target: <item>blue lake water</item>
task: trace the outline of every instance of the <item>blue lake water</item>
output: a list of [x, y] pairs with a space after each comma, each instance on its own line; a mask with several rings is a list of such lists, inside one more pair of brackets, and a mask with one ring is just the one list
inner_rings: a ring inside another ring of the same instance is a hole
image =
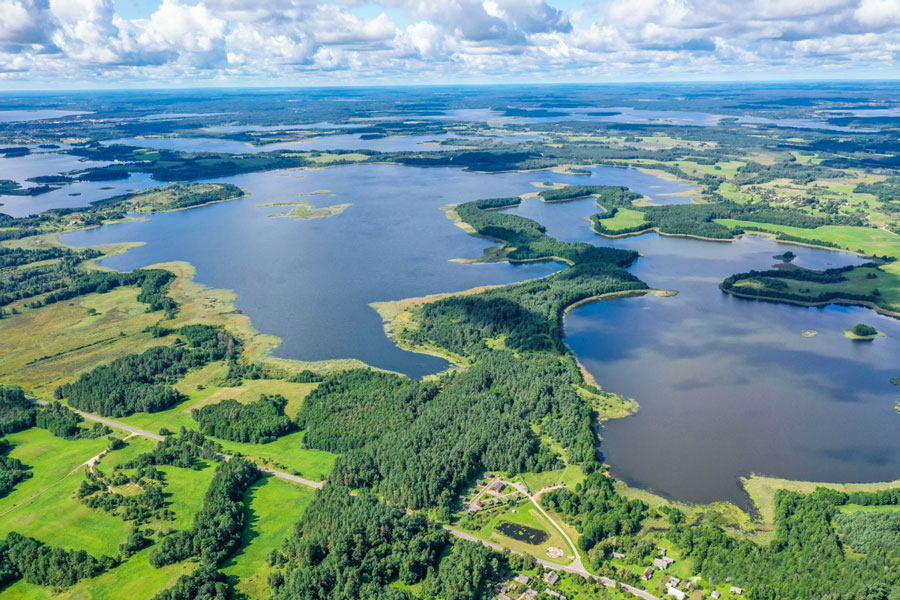
[[37, 110], [0, 110], [0, 123], [19, 122], [47, 119], [56, 119], [80, 114], [84, 114], [84, 111], [76, 111], [49, 109], [39, 109]]
[[[529, 201], [511, 212], [541, 220], [554, 237], [638, 250], [642, 256], [630, 271], [655, 288], [677, 290], [678, 296], [663, 298], [654, 296], [597, 302], [574, 309], [565, 319], [566, 343], [605, 389], [638, 400], [641, 411], [629, 418], [605, 423], [601, 449], [614, 474], [628, 483], [688, 502], [727, 500], [746, 503], [737, 478], [754, 472], [791, 479], [848, 482], [893, 480], [900, 477], [900, 417], [893, 409], [899, 390], [888, 381], [900, 375], [900, 322], [863, 308], [841, 307], [811, 308], [741, 299], [722, 293], [717, 286], [728, 274], [772, 267], [774, 255], [790, 250], [797, 254], [794, 264], [816, 270], [858, 263], [862, 259], [849, 254], [775, 243], [762, 237], [748, 236], [734, 243], [701, 241], [654, 234], [611, 240], [594, 235], [583, 217], [597, 211], [590, 199], [555, 205]], [[844, 337], [842, 330], [862, 321], [888, 334], [871, 342], [855, 342]], [[803, 337], [803, 330], [818, 331], [816, 337]]]
[[[357, 165], [320, 170], [255, 173], [217, 180], [230, 182], [249, 190], [251, 197], [191, 210], [152, 216], [151, 220], [104, 227], [63, 236], [64, 243], [80, 246], [120, 241], [142, 241], [148, 244], [102, 262], [121, 271], [173, 260], [186, 260], [196, 265], [198, 281], [212, 286], [233, 289], [238, 293], [237, 307], [250, 316], [256, 328], [284, 339], [275, 355], [304, 360], [358, 358], [369, 364], [418, 376], [441, 370], [446, 364], [439, 358], [401, 351], [384, 336], [381, 320], [368, 303], [468, 289], [479, 285], [507, 283], [545, 275], [559, 268], [555, 263], [505, 264], [459, 264], [449, 259], [477, 257], [491, 244], [466, 234], [447, 219], [439, 207], [452, 203], [533, 191], [532, 181], [553, 181], [575, 183], [625, 183], [649, 195], [685, 190], [685, 184], [660, 180], [636, 170], [613, 168], [597, 169], [591, 177], [542, 172], [484, 175], [447, 168], [422, 169], [388, 165]], [[348, 202], [354, 204], [341, 215], [318, 220], [298, 220], [268, 217], [285, 207], [261, 208], [257, 204], [307, 199], [317, 206]], [[330, 189], [330, 195], [297, 195]]]
[[536, 139], [536, 136], [487, 136], [476, 138], [455, 136], [451, 134], [421, 135], [415, 136], [396, 136], [372, 139], [363, 139], [359, 134], [342, 134], [314, 137], [307, 140], [258, 145], [236, 140], [196, 137], [147, 138], [143, 137], [127, 138], [105, 141], [103, 145], [120, 144], [132, 146], [193, 152], [255, 153], [282, 150], [310, 151], [349, 150], [372, 150], [382, 152], [423, 151], [445, 151], [457, 149], [454, 145], [440, 144], [445, 141], [457, 139], [478, 139], [506, 143], [524, 142]]

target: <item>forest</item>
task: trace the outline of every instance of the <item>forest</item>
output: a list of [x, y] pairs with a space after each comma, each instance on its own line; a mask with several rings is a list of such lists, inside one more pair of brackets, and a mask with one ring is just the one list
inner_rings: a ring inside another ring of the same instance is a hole
[[256, 466], [244, 458], [236, 457], [219, 463], [212, 481], [205, 495], [202, 508], [196, 515], [191, 529], [177, 532], [163, 538], [152, 551], [149, 558], [151, 566], [160, 567], [196, 557], [205, 564], [214, 567], [220, 565], [239, 545], [246, 518], [244, 494], [248, 487], [262, 475]]
[[171, 386], [191, 369], [228, 356], [237, 348], [236, 341], [217, 327], [205, 325], [189, 325], [176, 330], [179, 337], [173, 345], [154, 347], [140, 354], [127, 355], [81, 375], [76, 381], [59, 387], [55, 393], [57, 399], [65, 399], [71, 407], [105, 416], [122, 417], [138, 412], [156, 412], [166, 409], [183, 400], [184, 396]]
[[310, 600], [356, 600], [360, 598], [403, 600], [408, 597], [403, 591], [388, 586], [395, 581], [408, 585], [421, 583], [424, 600], [474, 600], [482, 597], [487, 583], [499, 566], [498, 557], [479, 544], [468, 542], [453, 542], [451, 552], [444, 554], [450, 545], [448, 534], [420, 514], [410, 514], [399, 507], [386, 504], [367, 492], [351, 497], [348, 489], [327, 484], [316, 496], [280, 550], [274, 552], [269, 561], [280, 569], [269, 579], [275, 599], [302, 598]]
[[192, 410], [192, 416], [198, 423], [203, 434], [231, 441], [264, 444], [290, 432], [294, 426], [290, 418], [283, 413], [288, 401], [281, 395], [268, 396], [263, 393], [257, 401], [247, 404], [243, 404], [233, 399], [227, 399], [215, 404], [207, 405], [198, 410]]

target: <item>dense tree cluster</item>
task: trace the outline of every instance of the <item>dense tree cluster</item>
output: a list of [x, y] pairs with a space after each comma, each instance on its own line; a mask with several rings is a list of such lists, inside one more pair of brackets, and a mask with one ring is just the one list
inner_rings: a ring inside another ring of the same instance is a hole
[[[167, 503], [161, 486], [150, 477], [145, 482], [140, 475], [157, 475], [157, 471], [145, 471], [132, 478], [119, 471], [108, 477], [97, 469], [93, 471], [88, 471], [76, 494], [77, 498], [90, 508], [114, 514], [126, 521], [134, 521], [138, 526], [154, 518], [162, 520], [174, 517], [166, 507]], [[113, 486], [123, 485], [128, 483], [134, 483], [140, 485], [141, 493], [128, 495], [112, 490]], [[133, 540], [129, 546], [135, 545], [138, 540]]]
[[84, 428], [79, 425], [84, 420], [81, 416], [58, 402], [52, 402], [37, 413], [35, 420], [35, 425], [40, 428], [45, 429], [54, 435], [66, 439], [85, 439], [101, 437], [110, 434], [112, 430], [97, 421], [91, 428]]
[[162, 539], [150, 555], [150, 565], [160, 567], [196, 557], [209, 566], [218, 566], [239, 546], [246, 517], [244, 498], [246, 490], [261, 476], [258, 468], [251, 461], [238, 457], [220, 463], [204, 498], [203, 506], [196, 515], [191, 529], [177, 532]]
[[[410, 514], [401, 508], [383, 503], [373, 495], [365, 492], [353, 498], [345, 488], [327, 485], [313, 499], [275, 561], [286, 568], [285, 576], [272, 578], [274, 599], [303, 598], [309, 600], [405, 599], [407, 594], [387, 586], [397, 580], [409, 585], [423, 581], [437, 562], [448, 541], [448, 534], [419, 514]], [[457, 575], [466, 569], [464, 558], [457, 567], [447, 567], [448, 575]], [[485, 574], [479, 573], [471, 583], [477, 582]]]
[[834, 518], [842, 540], [856, 552], [866, 555], [868, 560], [897, 564], [900, 553], [900, 512], [892, 510], [883, 510], [848, 513], [840, 513]]
[[5, 540], [0, 543], [0, 587], [21, 578], [32, 584], [51, 587], [68, 587], [83, 579], [93, 577], [115, 565], [115, 560], [108, 557], [99, 560], [83, 551], [69, 551], [56, 547], [48, 546], [36, 540], [11, 531]]
[[[847, 281], [846, 273], [858, 269], [876, 269], [874, 262], [865, 264], [817, 271], [799, 268], [791, 269], [775, 269], [763, 271], [752, 271], [730, 275], [720, 285], [721, 290], [745, 296], [803, 302], [822, 303], [838, 299], [878, 303], [881, 299], [877, 288], [873, 287], [869, 293], [839, 288], [824, 289], [814, 294], [807, 287], [794, 292], [788, 290], [785, 281], [789, 280], [829, 285], [839, 284]], [[758, 286], [735, 285], [743, 281], [756, 281], [764, 285]]]
[[0, 385], [0, 435], [18, 432], [33, 426], [38, 409], [25, 395], [23, 390], [17, 386], [10, 386]]
[[226, 576], [212, 567], [202, 566], [190, 574], [181, 576], [172, 587], [155, 595], [152, 600], [227, 600], [229, 596], [229, 589]]
[[32, 476], [32, 474], [28, 467], [15, 458], [8, 456], [8, 453], [12, 447], [8, 441], [4, 439], [0, 439], [0, 498], [5, 496], [20, 482]]
[[121, 466], [122, 469], [146, 469], [150, 467], [165, 465], [188, 469], [199, 469], [198, 461], [215, 459], [222, 447], [199, 432], [182, 427], [179, 434], [167, 436], [155, 446], [152, 451], [141, 454]]
[[[827, 225], [839, 225], [862, 226], [863, 222], [858, 217], [841, 215], [816, 216], [801, 210], [789, 208], [773, 208], [765, 204], [740, 204], [724, 200], [705, 204], [680, 204], [661, 206], [635, 206], [636, 195], [625, 195], [621, 196], [601, 195], [597, 201], [607, 212], [592, 216], [593, 229], [602, 234], [619, 235], [625, 233], [635, 233], [656, 229], [663, 233], [675, 235], [689, 235], [717, 239], [730, 239], [741, 233], [742, 229], [732, 229], [714, 221], [718, 219], [731, 219], [811, 229]], [[626, 208], [644, 213], [644, 221], [636, 226], [620, 229], [608, 229], [603, 222], [616, 214], [618, 208]], [[578, 188], [604, 187], [600, 186], [568, 186]], [[553, 191], [562, 193], [568, 188]]]
[[308, 431], [304, 441], [309, 447], [345, 452], [336, 463], [329, 480], [351, 487], [374, 487], [387, 499], [414, 508], [450, 505], [459, 491], [485, 469], [509, 472], [541, 471], [561, 466], [561, 460], [540, 443], [531, 426], [537, 425], [561, 443], [570, 462], [592, 469], [597, 466], [591, 422], [592, 411], [575, 389], [582, 379], [574, 364], [549, 353], [526, 353], [518, 356], [508, 351], [486, 351], [470, 369], [446, 376], [436, 383], [408, 381], [398, 376], [358, 371], [345, 383], [340, 375], [330, 376], [305, 400], [296, 422]]
[[226, 399], [219, 403], [207, 405], [199, 409], [192, 410], [192, 416], [199, 424], [202, 433], [223, 439], [239, 442], [264, 444], [290, 432], [294, 426], [290, 418], [286, 416], [284, 410], [288, 401], [281, 395], [270, 396], [262, 394], [256, 402], [245, 404], [233, 399]]
[[[699, 527], [675, 527], [668, 534], [693, 562], [696, 569], [713, 585], [728, 581], [745, 589], [745, 595], [752, 600], [775, 600], [783, 598], [815, 598], [823, 600], [885, 600], [896, 598], [900, 591], [897, 555], [875, 554], [885, 560], [871, 560], [867, 557], [851, 557], [846, 554], [841, 540], [832, 523], [840, 507], [848, 501], [847, 494], [821, 488], [807, 495], [781, 490], [775, 494], [775, 541], [763, 546], [749, 540], [732, 537], [713, 524], [705, 524]], [[864, 544], [872, 543], [861, 525], [849, 538]]]
[[647, 506], [639, 500], [630, 500], [620, 495], [615, 489], [613, 479], [604, 473], [594, 472], [572, 490], [564, 488], [549, 491], [541, 496], [541, 503], [545, 508], [571, 517], [576, 528], [581, 534], [578, 545], [587, 552], [604, 539], [622, 534], [633, 534], [640, 530], [641, 523], [647, 515]]
[[189, 370], [224, 358], [235, 351], [235, 341], [219, 328], [206, 325], [190, 325], [177, 330], [187, 343], [178, 340], [174, 345], [154, 347], [141, 354], [130, 354], [83, 374], [75, 381], [57, 388], [57, 398], [66, 398], [69, 404], [78, 409], [107, 416], [121, 417], [137, 412], [156, 412], [166, 409], [183, 400], [184, 396], [170, 386]]

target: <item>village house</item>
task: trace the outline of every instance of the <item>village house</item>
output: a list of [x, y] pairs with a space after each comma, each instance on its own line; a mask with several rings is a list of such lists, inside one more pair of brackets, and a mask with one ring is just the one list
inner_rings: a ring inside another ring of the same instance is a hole
[[530, 579], [529, 577], [523, 574], [517, 574], [512, 580], [523, 585], [527, 585]]
[[497, 481], [489, 488], [492, 490], [496, 492], [502, 492], [505, 487], [505, 483], [501, 481]]
[[718, 590], [714, 590], [710, 595], [711, 598], [715, 600], [718, 600], [721, 596], [720, 592]]
[[739, 587], [735, 586], [731, 586], [730, 589], [731, 592], [737, 595], [742, 595], [742, 589]]
[[613, 553], [612, 551], [612, 557], [615, 559], [623, 559], [627, 556], [623, 553], [614, 551]]
[[671, 586], [667, 586], [666, 591], [666, 595], [672, 596], [678, 600], [685, 600], [686, 596], [685, 592], [676, 588]]
[[520, 596], [521, 600], [535, 600], [540, 592], [531, 588], [529, 588]]
[[549, 571], [544, 574], [543, 578], [545, 582], [549, 585], [555, 585], [559, 579], [559, 575], [554, 571]]
[[644, 571], [641, 576], [644, 581], [647, 581], [651, 579], [654, 571], [653, 567], [647, 567]]
[[653, 560], [653, 566], [660, 570], [664, 570], [667, 569], [670, 563], [665, 560], [665, 558], [657, 558]]
[[496, 598], [496, 600], [513, 600], [509, 596], [503, 593], [500, 593]]
[[548, 595], [558, 599], [559, 600], [566, 600], [566, 597], [559, 592], [555, 590], [550, 589], [546, 589], [545, 592]]

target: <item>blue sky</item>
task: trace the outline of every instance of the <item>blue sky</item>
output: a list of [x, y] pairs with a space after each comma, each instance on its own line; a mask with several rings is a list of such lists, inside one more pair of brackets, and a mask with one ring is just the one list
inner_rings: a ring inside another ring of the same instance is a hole
[[897, 78], [900, 68], [900, 0], [142, 0], [0, 0], [0, 87], [10, 88], [150, 87], [240, 85], [319, 85], [342, 84], [666, 81], [822, 78]]

